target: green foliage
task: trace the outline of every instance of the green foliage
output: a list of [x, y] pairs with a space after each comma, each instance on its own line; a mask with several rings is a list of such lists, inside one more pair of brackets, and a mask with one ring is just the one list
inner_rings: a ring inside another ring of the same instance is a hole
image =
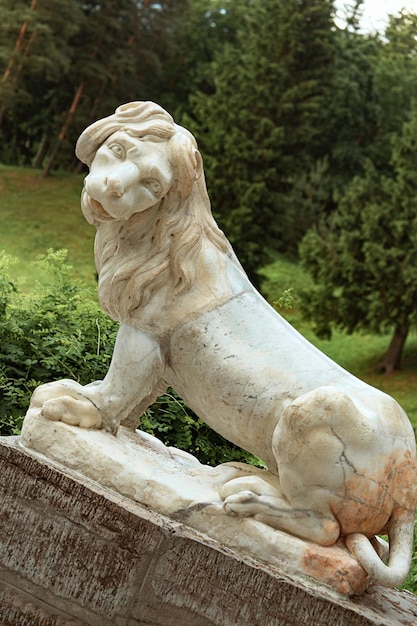
[[40, 168], [48, 155], [47, 170], [76, 165], [72, 150], [80, 133], [92, 120], [106, 115], [123, 102], [140, 98], [159, 100], [164, 88], [165, 79], [161, 67], [173, 56], [173, 40], [187, 4], [186, 0], [161, 0], [157, 2], [126, 0], [107, 0], [103, 3], [92, 0], [41, 0], [31, 3], [21, 0], [4, 0], [0, 7], [0, 161], [10, 164], [32, 164]]
[[376, 36], [363, 36], [355, 31], [345, 30], [339, 32], [334, 44], [334, 71], [330, 96], [326, 104], [328, 114], [323, 131], [327, 148], [328, 176], [331, 182], [326, 185], [329, 191], [334, 193], [343, 190], [344, 186], [350, 182], [354, 176], [362, 173], [365, 160], [368, 155], [369, 148], [380, 128], [380, 107], [377, 97], [374, 76], [376, 63], [382, 47], [382, 41]]
[[72, 378], [84, 384], [103, 377], [110, 362], [117, 327], [100, 309], [87, 290], [75, 282], [70, 276], [70, 267], [65, 264], [66, 251], [50, 252], [36, 263], [43, 276], [48, 277], [47, 282], [35, 284], [30, 292], [24, 291], [25, 286], [11, 276], [13, 261], [4, 253], [0, 253], [0, 386], [2, 394], [0, 400], [0, 429], [3, 434], [11, 434], [18, 430], [29, 404], [31, 394], [37, 385], [61, 378]]
[[241, 0], [234, 4], [237, 16], [233, 36], [213, 57], [211, 87], [190, 96], [194, 114], [184, 120], [195, 132], [204, 156], [209, 189], [215, 216], [231, 240], [249, 275], [258, 283], [258, 272], [274, 250], [294, 255], [305, 232], [323, 216], [331, 214], [354, 177], [364, 175], [367, 160], [371, 159], [379, 173], [390, 174], [391, 135], [400, 133], [402, 124], [409, 119], [412, 98], [416, 97], [415, 50], [417, 17], [404, 14], [392, 18], [384, 40], [378, 35], [363, 35], [354, 27], [356, 16], [351, 17], [349, 29], [335, 29], [331, 19], [331, 6], [326, 1], [280, 2], [276, 0], [248, 2]]
[[0, 73], [2, 77], [0, 84], [0, 112], [1, 138], [0, 158], [2, 162], [28, 164], [36, 152], [43, 137], [46, 141], [45, 130], [51, 128], [55, 121], [56, 109], [62, 97], [56, 93], [55, 88], [67, 75], [70, 70], [74, 53], [72, 39], [81, 26], [83, 15], [79, 0], [41, 0], [31, 3], [20, 0], [3, 0], [0, 9]]
[[333, 21], [333, 6], [331, 0], [165, 0], [160, 2], [55, 0], [3, 0], [0, 11], [0, 160], [6, 163], [33, 164], [40, 169], [47, 160], [46, 172], [60, 168], [81, 168], [72, 153], [80, 131], [92, 121], [110, 113], [120, 102], [136, 99], [155, 99], [195, 132], [204, 157], [209, 190], [216, 218], [231, 240], [250, 277], [259, 284], [259, 269], [278, 251], [294, 257], [301, 237], [322, 216], [332, 213], [354, 176], [363, 176], [369, 157], [380, 174], [391, 174], [391, 134], [399, 134], [403, 123], [409, 119], [413, 98], [417, 98], [416, 51], [417, 17], [403, 13], [392, 17], [384, 37], [361, 34], [356, 26], [360, 2], [354, 4], [347, 29], [337, 28]]
[[417, 67], [415, 62], [417, 51], [417, 15], [412, 15], [401, 12], [399, 16], [391, 16], [390, 21], [385, 33], [386, 43], [381, 47], [375, 63], [373, 78], [376, 104], [378, 108], [378, 131], [370, 150], [369, 155], [377, 169], [382, 173], [389, 170], [389, 163], [391, 156], [391, 138], [393, 134], [400, 135], [403, 124], [409, 120], [412, 113], [413, 105], [417, 98]]
[[198, 93], [192, 97], [193, 117], [186, 121], [196, 135], [204, 156], [209, 190], [215, 214], [236, 249], [238, 255], [251, 277], [256, 279], [257, 271], [268, 259], [272, 249], [288, 247], [288, 223], [285, 218], [289, 192], [296, 178], [313, 168], [316, 157], [320, 152], [324, 107], [331, 74], [333, 32], [330, 2], [305, 0], [282, 2], [275, 0], [249, 2], [240, 0], [241, 16], [233, 39], [216, 54], [212, 65], [213, 89], [210, 93]]
[[261, 467], [265, 467], [261, 460], [247, 452], [230, 443], [210, 428], [189, 409], [171, 388], [165, 395], [160, 397], [145, 413], [142, 417], [140, 427], [147, 432], [161, 439], [165, 444], [177, 447], [189, 452], [198, 458], [202, 463], [212, 465], [233, 461], [245, 462]]
[[[411, 121], [404, 125], [402, 135], [394, 139], [391, 163], [392, 176], [379, 174], [372, 163], [368, 163], [365, 176], [355, 178], [340, 201], [337, 212], [309, 232], [302, 243], [300, 250], [302, 262], [311, 274], [314, 282], [304, 297], [304, 309], [309, 319], [313, 320], [318, 334], [322, 336], [330, 336], [332, 327], [344, 329], [350, 333], [359, 330], [381, 333], [394, 329], [394, 333], [407, 333], [409, 327], [417, 322], [417, 185], [415, 177], [415, 161], [417, 157], [417, 109]], [[398, 366], [398, 353], [393, 364], [387, 364], [387, 369]]]
[[290, 288], [289, 289], [285, 289], [281, 295], [277, 300], [273, 302], [273, 306], [277, 308], [291, 309], [293, 307], [294, 299], [293, 290], [294, 289]]
[[236, 31], [243, 17], [247, 1], [235, 0], [189, 0], [186, 4], [182, 17], [177, 27], [172, 57], [166, 60], [161, 68], [161, 76], [163, 87], [159, 101], [176, 119], [189, 110], [189, 96], [197, 92], [212, 93], [214, 76], [211, 68], [211, 64], [218, 51], [222, 49], [226, 43], [230, 44], [236, 39]]

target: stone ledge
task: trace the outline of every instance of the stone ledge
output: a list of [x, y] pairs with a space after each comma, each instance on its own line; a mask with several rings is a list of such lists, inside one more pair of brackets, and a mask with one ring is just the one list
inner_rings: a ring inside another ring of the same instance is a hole
[[301, 583], [275, 568], [266, 566], [250, 557], [245, 558], [204, 535], [138, 504], [71, 471], [33, 455], [19, 447], [19, 437], [0, 438], [0, 626], [56, 626], [60, 625], [123, 626], [233, 626], [301, 626], [305, 624], [318, 626], [417, 625], [417, 598], [412, 594], [371, 586], [361, 598], [348, 600]]

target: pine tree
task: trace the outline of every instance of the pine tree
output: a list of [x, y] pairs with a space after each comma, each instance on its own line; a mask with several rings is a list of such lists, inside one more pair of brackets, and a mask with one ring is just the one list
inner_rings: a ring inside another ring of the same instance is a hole
[[417, 321], [417, 181], [415, 175], [415, 165], [417, 157], [417, 109], [414, 109], [411, 120], [403, 125], [402, 134], [394, 139], [390, 165], [392, 174], [382, 174], [368, 161], [365, 175], [354, 179], [340, 203], [337, 212], [307, 234], [301, 246], [301, 259], [313, 278], [314, 285], [305, 295], [303, 307], [306, 314], [315, 324], [318, 335], [329, 337], [333, 328], [345, 329], [349, 334], [357, 330], [378, 333], [392, 332], [392, 339], [386, 354], [377, 366], [379, 370], [389, 373], [400, 367], [401, 355], [409, 330]]
[[82, 129], [94, 120], [108, 114], [123, 102], [136, 99], [161, 99], [164, 92], [163, 64], [174, 54], [177, 29], [188, 0], [141, 0], [4, 0], [0, 7], [0, 107], [7, 121], [0, 130], [1, 137], [0, 160], [6, 163], [35, 164], [38, 168], [46, 163], [45, 174], [57, 167], [66, 167], [73, 161], [74, 143]]
[[417, 46], [417, 15], [402, 12], [397, 16], [392, 16], [384, 34], [384, 44], [380, 48], [375, 67], [375, 74], [374, 78], [376, 99], [378, 107], [378, 132], [369, 154], [378, 168], [386, 170], [391, 153], [391, 138], [392, 134], [400, 135], [403, 122], [409, 119], [413, 103], [417, 98], [417, 68], [416, 64]]
[[321, 141], [324, 97], [330, 83], [333, 32], [331, 15], [332, 5], [326, 0], [289, 0], [284, 3], [279, 0], [240, 0], [240, 21], [236, 29], [235, 40], [224, 45], [212, 63], [213, 93], [198, 93], [191, 101], [193, 119], [189, 123], [197, 136], [204, 157], [209, 189], [215, 214], [234, 246], [247, 271], [256, 282], [256, 272], [266, 262], [272, 249], [285, 249], [287, 244], [286, 199], [298, 175], [310, 169], [321, 152]]
[[47, 0], [26, 2], [5, 0], [0, 9], [0, 39], [2, 43], [0, 51], [0, 70], [2, 77], [0, 84], [0, 103], [1, 119], [8, 122], [2, 124], [0, 158], [4, 162], [26, 163], [31, 157], [43, 133], [43, 129], [50, 121], [52, 103], [54, 99], [53, 87], [69, 69], [72, 55], [70, 41], [79, 28], [82, 17], [79, 0]]

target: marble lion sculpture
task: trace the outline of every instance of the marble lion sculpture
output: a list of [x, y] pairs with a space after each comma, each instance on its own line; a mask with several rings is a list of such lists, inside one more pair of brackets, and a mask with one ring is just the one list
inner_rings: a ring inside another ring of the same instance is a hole
[[[31, 405], [40, 407], [42, 416], [86, 428], [101, 428], [115, 434], [120, 423], [132, 423], [170, 385], [204, 421], [229, 440], [264, 459], [268, 467], [264, 479], [254, 474], [227, 481], [221, 492], [225, 514], [254, 517], [272, 527], [327, 547], [341, 538], [373, 580], [387, 586], [397, 586], [407, 575], [411, 558], [417, 489], [417, 471], [414, 434], [406, 414], [392, 398], [355, 378], [311, 345], [271, 308], [250, 283], [223, 232], [218, 228], [211, 213], [200, 156], [194, 137], [158, 105], [148, 102], [133, 102], [120, 106], [114, 114], [91, 125], [79, 137], [76, 153], [89, 168], [82, 196], [82, 210], [88, 222], [96, 227], [95, 252], [101, 306], [114, 319], [121, 323], [110, 368], [104, 379], [86, 386], [67, 380], [44, 384], [34, 392]], [[379, 533], [389, 535], [389, 564], [384, 563], [388, 546], [376, 537]]]

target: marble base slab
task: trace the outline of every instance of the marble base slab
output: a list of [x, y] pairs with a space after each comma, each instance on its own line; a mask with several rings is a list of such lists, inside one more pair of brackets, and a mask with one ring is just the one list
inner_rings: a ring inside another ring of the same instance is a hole
[[362, 595], [369, 585], [369, 577], [341, 542], [331, 547], [323, 547], [276, 530], [252, 518], [238, 518], [225, 514], [218, 489], [228, 480], [251, 473], [262, 474], [263, 470], [237, 463], [224, 464], [214, 468], [200, 464], [192, 455], [174, 448], [164, 446], [158, 439], [139, 431], [133, 432], [121, 427], [115, 436], [101, 430], [85, 430], [59, 422], [52, 422], [40, 416], [37, 409], [31, 409], [25, 419], [21, 439], [22, 446], [75, 471], [156, 512], [183, 523], [243, 555], [248, 555], [306, 581], [314, 587], [321, 586], [343, 596]]

